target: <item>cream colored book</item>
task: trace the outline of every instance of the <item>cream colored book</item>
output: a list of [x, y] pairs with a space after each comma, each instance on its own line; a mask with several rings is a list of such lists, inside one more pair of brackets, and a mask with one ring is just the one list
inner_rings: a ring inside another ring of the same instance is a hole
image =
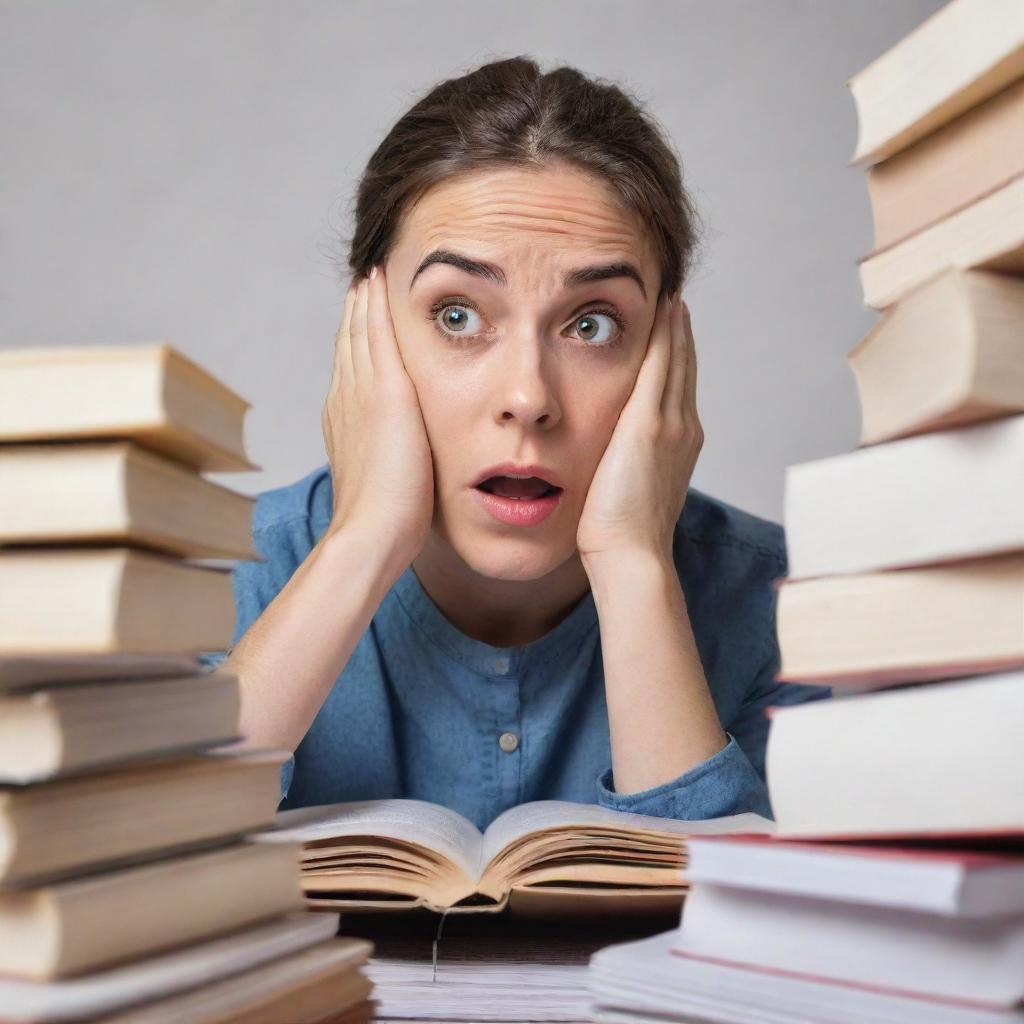
[[256, 469], [246, 455], [242, 426], [249, 404], [198, 365], [165, 342], [122, 346], [80, 345], [34, 347], [0, 350], [0, 442], [55, 441], [95, 438], [127, 438], [203, 471], [247, 471]]
[[205, 669], [197, 654], [159, 652], [146, 654], [136, 654], [115, 652], [101, 655], [50, 655], [35, 653], [8, 656], [0, 654], [0, 693], [7, 691], [20, 691], [41, 686], [51, 687], [96, 682], [166, 678], [195, 674]]
[[438, 911], [497, 912], [509, 905], [539, 910], [541, 902], [566, 914], [584, 913], [600, 903], [605, 909], [659, 911], [679, 905], [685, 890], [686, 835], [771, 831], [771, 821], [752, 813], [693, 822], [615, 811], [598, 806], [561, 801], [537, 801], [515, 806], [497, 817], [483, 833], [461, 815], [445, 806], [417, 800], [392, 799], [352, 802], [279, 811], [276, 829], [254, 837], [258, 842], [304, 842], [303, 883], [311, 909], [406, 909], [421, 906]]
[[1024, 77], [900, 153], [868, 169], [866, 179], [875, 228], [874, 249], [878, 251], [896, 243], [1004, 185], [1024, 171]]
[[125, 548], [0, 549], [0, 655], [146, 653], [200, 652], [226, 649], [233, 631], [235, 613], [231, 577], [227, 570], [184, 563], [167, 556]]
[[7, 1024], [38, 1024], [42, 1021], [93, 1019], [131, 1007], [131, 1014], [143, 1004], [159, 1004], [188, 988], [212, 986], [223, 979], [234, 978], [251, 980], [276, 963], [301, 950], [328, 942], [338, 930], [338, 915], [314, 914], [301, 910], [237, 929], [225, 934], [74, 977], [44, 983], [0, 975], [0, 1001]]
[[870, 255], [860, 261], [859, 271], [865, 305], [879, 309], [889, 307], [913, 289], [949, 267], [986, 269], [1015, 274], [1024, 274], [1024, 174], [975, 202], [889, 248]]
[[860, 445], [868, 445], [1024, 411], [1024, 280], [1005, 274], [950, 268], [915, 289], [887, 311], [867, 336], [852, 348], [847, 358], [856, 380], [862, 415]]
[[169, 949], [302, 908], [303, 896], [299, 881], [298, 847], [239, 842], [226, 847], [164, 859], [152, 863], [98, 873], [28, 889], [0, 892], [0, 973], [43, 981], [79, 974]]
[[374, 1019], [375, 1004], [369, 1001], [375, 986], [363, 971], [372, 950], [372, 944], [364, 939], [344, 936], [335, 938], [237, 975], [105, 1018], [104, 1024], [232, 1024], [283, 1024], [287, 1022], [315, 1022], [319, 1024], [363, 1024]]
[[981, 102], [1024, 74], [1024, 6], [1016, 0], [952, 0], [848, 81], [858, 115], [858, 138], [852, 163], [874, 163], [892, 156]]
[[280, 768], [287, 755], [280, 751], [229, 752], [220, 748], [206, 753], [123, 766], [99, 773], [45, 782], [26, 787], [0, 786], [0, 886], [22, 885], [57, 879], [89, 869], [124, 865], [271, 826], [280, 797]]
[[939, 565], [777, 582], [777, 631], [782, 663], [776, 678], [785, 681], [873, 687], [996, 671], [1024, 665], [1024, 552]]
[[254, 498], [213, 483], [175, 461], [125, 441], [35, 445], [29, 444], [0, 447], [0, 544], [55, 544], [79, 542], [140, 545], [189, 558], [258, 559], [251, 540]]
[[217, 671], [179, 677], [64, 687], [0, 695], [0, 783], [25, 784], [139, 758], [196, 750], [237, 740], [240, 694], [237, 675], [222, 666]]
[[957, 836], [1024, 836], [1024, 777], [1020, 763], [1020, 738], [1024, 731], [1024, 670], [965, 678], [772, 709], [766, 752], [766, 778], [780, 838], [853, 839], [937, 836], [948, 842]]
[[925, 565], [1024, 550], [1024, 414], [909, 438], [787, 467], [784, 517], [789, 580]]

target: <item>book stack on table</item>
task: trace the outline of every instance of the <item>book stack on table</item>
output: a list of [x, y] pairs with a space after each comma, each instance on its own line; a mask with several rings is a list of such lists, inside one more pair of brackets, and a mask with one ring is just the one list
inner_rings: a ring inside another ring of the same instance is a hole
[[166, 1022], [306, 1022], [369, 1019], [371, 984], [360, 969], [373, 949], [368, 941], [337, 937], [338, 918], [305, 913], [296, 844], [263, 844], [251, 838], [274, 823], [284, 752], [246, 749], [238, 742], [239, 682], [226, 665], [209, 672], [199, 653], [226, 648], [234, 624], [231, 572], [209, 560], [258, 558], [250, 543], [253, 500], [204, 478], [203, 472], [253, 469], [243, 449], [244, 400], [172, 348], [157, 346], [30, 348], [0, 352], [0, 1024], [55, 1021]]
[[779, 680], [828, 683], [837, 699], [772, 710], [765, 770], [777, 828], [771, 837], [695, 837], [690, 841], [689, 892], [677, 930], [603, 950], [592, 959], [590, 978], [601, 1020], [694, 1020], [724, 1022], [1024, 1022], [1024, 724], [1024, 183], [1024, 4], [1007, 0], [954, 0], [850, 81], [861, 121], [857, 160], [867, 162], [878, 249], [860, 265], [866, 303], [884, 309], [881, 321], [849, 354], [864, 410], [861, 444], [851, 453], [789, 468], [786, 484], [787, 577], [778, 585]]

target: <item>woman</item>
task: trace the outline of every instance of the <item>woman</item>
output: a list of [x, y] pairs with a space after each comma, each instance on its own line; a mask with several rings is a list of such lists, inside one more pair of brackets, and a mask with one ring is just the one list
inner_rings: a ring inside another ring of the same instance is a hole
[[696, 408], [697, 367], [688, 310], [677, 294], [694, 255], [695, 215], [673, 153], [649, 117], [623, 91], [564, 67], [543, 75], [532, 60], [496, 61], [436, 87], [399, 120], [372, 156], [359, 186], [347, 293], [323, 421], [329, 463], [295, 483], [258, 496], [254, 535], [265, 562], [239, 564], [234, 575], [238, 619], [229, 661], [243, 683], [242, 729], [251, 744], [295, 751], [282, 773], [283, 807], [402, 795], [446, 804], [482, 828], [507, 807], [530, 800], [557, 798], [690, 820], [749, 810], [770, 814], [763, 773], [767, 705], [827, 696], [828, 690], [777, 684], [772, 581], [786, 571], [782, 529], [687, 487], [703, 440]]

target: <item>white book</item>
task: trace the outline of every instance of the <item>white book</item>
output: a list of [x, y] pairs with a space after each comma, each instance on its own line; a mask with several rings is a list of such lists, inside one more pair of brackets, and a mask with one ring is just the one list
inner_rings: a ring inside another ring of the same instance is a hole
[[694, 836], [689, 841], [688, 879], [694, 884], [705, 883], [758, 891], [972, 918], [1024, 913], [1024, 853], [904, 845], [804, 842], [752, 836], [716, 837]]
[[1024, 1009], [995, 1010], [934, 1000], [925, 1000], [758, 970], [751, 970], [687, 957], [671, 952], [676, 933], [675, 929], [642, 939], [608, 946], [591, 956], [587, 982], [595, 1005], [590, 1020], [620, 1024], [655, 1024], [659, 1021], [699, 1024], [919, 1024], [1023, 1024]]
[[989, 1009], [1010, 1009], [1024, 997], [1024, 915], [973, 920], [740, 889], [703, 883], [691, 888], [672, 947], [686, 955], [748, 968], [779, 971], [915, 997], [967, 1001]]
[[766, 751], [766, 776], [776, 822], [776, 835], [785, 838], [883, 838], [974, 833], [994, 835], [1024, 833], [1024, 771], [1021, 767], [1020, 740], [1024, 733], [1024, 672], [1007, 672], [773, 709]]
[[904, 439], [787, 468], [784, 519], [790, 579], [898, 568], [1014, 551], [1024, 547], [1024, 414]]

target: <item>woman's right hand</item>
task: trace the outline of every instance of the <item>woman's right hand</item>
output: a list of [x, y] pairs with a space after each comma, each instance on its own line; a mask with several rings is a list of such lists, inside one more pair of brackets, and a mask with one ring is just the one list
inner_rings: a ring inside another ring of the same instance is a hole
[[417, 393], [403, 362], [391, 318], [383, 267], [377, 267], [375, 276], [350, 284], [336, 341], [332, 378], [322, 415], [322, 425], [332, 478], [334, 502], [329, 534], [343, 527], [384, 546], [401, 570], [421, 551], [433, 519], [434, 487], [432, 458]]

